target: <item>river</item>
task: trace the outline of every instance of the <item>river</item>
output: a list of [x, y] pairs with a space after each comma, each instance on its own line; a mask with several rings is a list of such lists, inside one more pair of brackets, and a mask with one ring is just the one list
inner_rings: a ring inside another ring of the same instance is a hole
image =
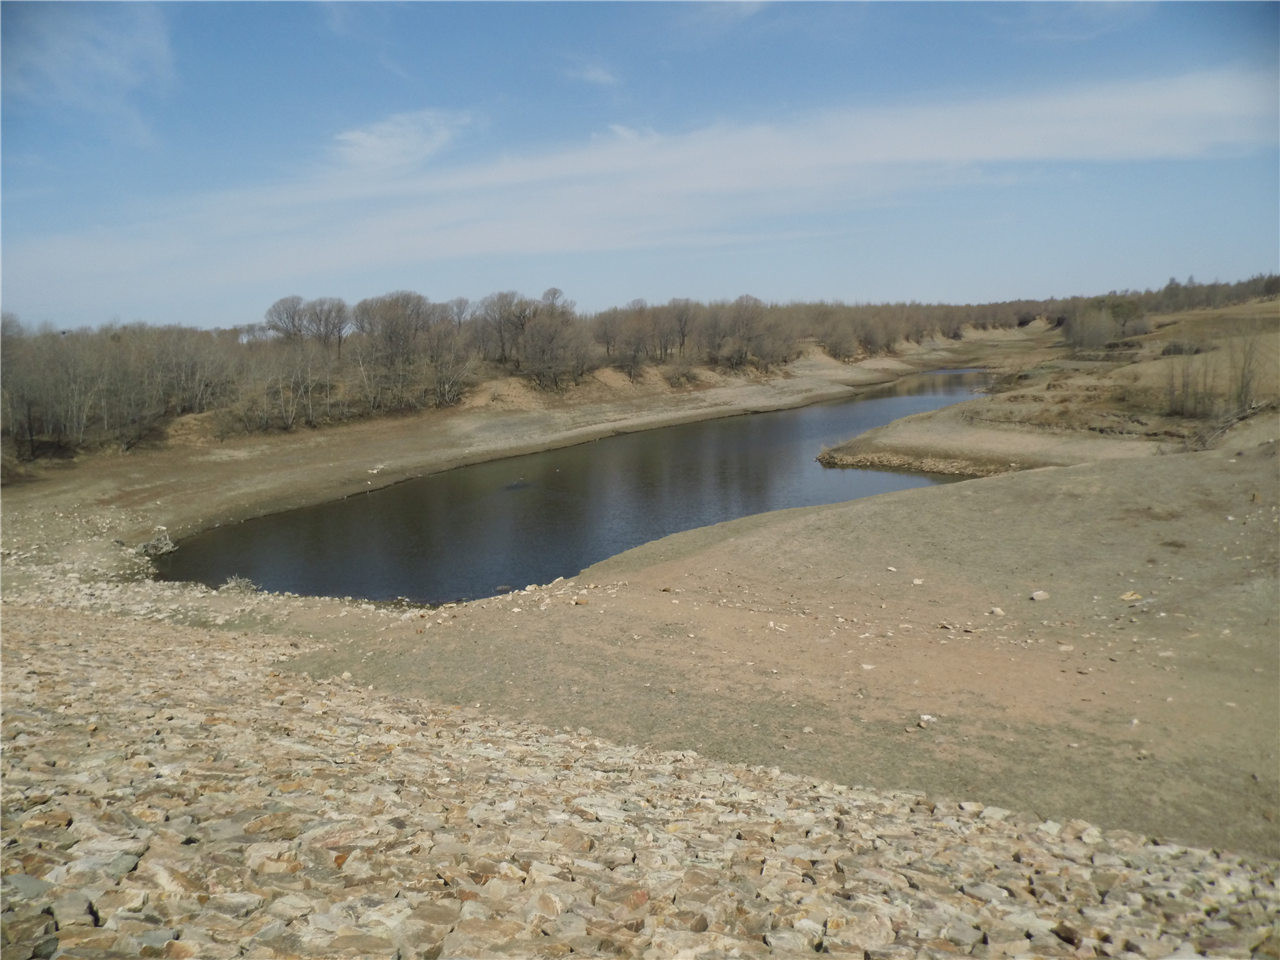
[[160, 579], [195, 581], [215, 587], [237, 574], [270, 591], [383, 600], [400, 598], [431, 604], [481, 597], [577, 574], [583, 568], [630, 548], [679, 531], [778, 509], [840, 502], [879, 493], [944, 482], [951, 478], [879, 471], [824, 468], [813, 460], [820, 450], [895, 419], [966, 399], [987, 382], [983, 372], [941, 372], [914, 376], [859, 398], [783, 411], [727, 418], [616, 436], [566, 448], [455, 469], [332, 502], [215, 528], [181, 542], [179, 550], [156, 561]]

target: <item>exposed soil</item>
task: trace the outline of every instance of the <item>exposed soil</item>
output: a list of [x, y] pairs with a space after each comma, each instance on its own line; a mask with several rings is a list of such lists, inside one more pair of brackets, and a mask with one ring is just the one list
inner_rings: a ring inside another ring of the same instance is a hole
[[[145, 584], [166, 602], [142, 607], [151, 616], [281, 637], [308, 635], [328, 646], [292, 662], [315, 677], [350, 672], [359, 683], [631, 742], [683, 748], [842, 782], [986, 802], [1057, 818], [1076, 817], [1184, 842], [1280, 856], [1280, 685], [1277, 572], [1280, 531], [1279, 417], [1268, 411], [1237, 427], [1208, 452], [1178, 454], [1176, 438], [1110, 437], [1089, 429], [992, 427], [1020, 449], [1073, 450], [1063, 466], [746, 519], [650, 543], [548, 587], [433, 611]], [[189, 423], [167, 448], [43, 469], [35, 481], [5, 489], [5, 599], [94, 606], [94, 584], [132, 576], [135, 547], [163, 525], [176, 537], [204, 526], [332, 497], [459, 464], [670, 422], [813, 402], [915, 368], [980, 364], [1009, 369], [1061, 355], [1054, 332], [1038, 327], [852, 368], [811, 354], [772, 382], [725, 380], [687, 391], [602, 377], [572, 396], [550, 399], [507, 383], [489, 385], [460, 410], [290, 436], [216, 442]], [[929, 427], [961, 449], [985, 427], [947, 413]]]
[[1277, 733], [1280, 729], [1277, 568], [1276, 422], [1234, 436], [1231, 450], [1042, 470], [752, 518], [669, 537], [595, 566], [551, 594], [517, 594], [412, 618], [295, 662], [318, 677], [351, 670], [356, 681], [605, 736], [779, 768], [840, 782], [925, 790], [932, 796], [980, 800], [1055, 818], [1072, 816], [1191, 843], [1280, 854]]

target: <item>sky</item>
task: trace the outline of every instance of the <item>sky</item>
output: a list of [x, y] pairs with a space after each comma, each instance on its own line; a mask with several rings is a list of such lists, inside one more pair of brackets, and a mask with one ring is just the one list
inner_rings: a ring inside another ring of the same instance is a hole
[[585, 313], [644, 299], [805, 301], [974, 303], [1162, 287], [1170, 278], [1231, 281], [1280, 270], [1280, 3], [664, 3], [658, 2], [0, 3], [0, 303], [25, 322], [64, 328], [113, 322], [225, 327], [256, 323], [280, 296], [362, 298], [405, 289], [438, 301], [511, 290], [535, 297], [556, 286]]

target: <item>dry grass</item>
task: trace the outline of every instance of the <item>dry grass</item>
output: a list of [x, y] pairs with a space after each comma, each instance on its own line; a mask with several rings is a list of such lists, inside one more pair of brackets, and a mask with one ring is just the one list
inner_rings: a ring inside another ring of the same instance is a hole
[[1259, 301], [1218, 310], [1196, 310], [1163, 318], [1155, 331], [1082, 358], [1078, 351], [1068, 354], [1065, 349], [1005, 378], [996, 395], [973, 415], [982, 421], [1155, 438], [1187, 439], [1203, 433], [1206, 425], [1280, 400], [1280, 301]]

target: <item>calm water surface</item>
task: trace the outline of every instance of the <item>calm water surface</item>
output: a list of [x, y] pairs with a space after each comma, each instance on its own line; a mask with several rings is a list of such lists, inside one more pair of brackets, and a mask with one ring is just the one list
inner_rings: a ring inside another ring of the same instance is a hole
[[244, 576], [267, 590], [385, 600], [400, 597], [431, 604], [485, 596], [573, 575], [593, 563], [674, 532], [777, 509], [830, 503], [944, 481], [941, 477], [822, 467], [813, 460], [820, 449], [892, 420], [959, 401], [986, 383], [984, 373], [940, 372], [909, 378], [878, 395], [786, 411], [729, 418], [608, 438], [569, 448], [465, 467], [322, 505], [217, 528], [182, 542], [178, 551], [158, 560], [161, 579], [198, 581], [216, 587], [232, 575]]

